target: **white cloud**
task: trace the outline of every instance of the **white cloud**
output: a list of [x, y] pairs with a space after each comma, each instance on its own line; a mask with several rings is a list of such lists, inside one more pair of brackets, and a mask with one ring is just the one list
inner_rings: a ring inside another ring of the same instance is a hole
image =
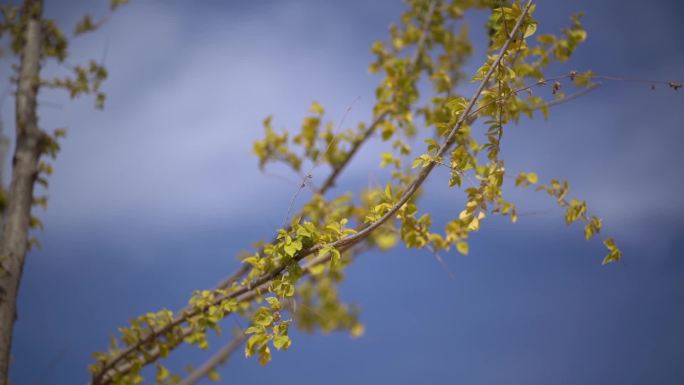
[[[73, 61], [102, 56], [102, 47], [109, 41], [107, 61], [111, 76], [105, 86], [110, 98], [105, 112], [93, 111], [90, 99], [73, 103], [49, 93], [42, 98], [64, 104], [64, 109], [43, 108], [41, 121], [45, 127], [70, 126], [70, 133], [63, 146], [50, 187], [51, 207], [46, 216], [55, 223], [133, 222], [170, 223], [204, 222], [229, 217], [244, 217], [250, 214], [278, 223], [298, 185], [264, 177], [256, 170], [256, 160], [250, 153], [251, 143], [261, 135], [261, 119], [274, 113], [276, 128], [297, 127], [313, 98], [323, 101], [335, 123], [358, 95], [346, 125], [367, 119], [375, 85], [366, 72], [369, 41], [385, 35], [369, 36], [364, 17], [326, 4], [281, 3], [235, 14], [229, 8], [213, 14], [188, 14], [179, 4], [159, 2], [134, 3], [115, 15], [101, 31], [74, 43]], [[651, 93], [609, 84], [603, 89], [554, 110], [548, 123], [535, 122], [507, 129], [504, 147], [509, 171], [538, 170], [543, 178], [566, 177], [573, 183], [573, 192], [610, 221], [638, 224], [638, 217], [681, 213], [682, 184], [673, 164], [682, 160], [678, 149], [681, 111], [676, 108], [682, 93]], [[344, 180], [364, 180], [377, 167], [376, 142], [362, 152], [345, 174]], [[541, 196], [527, 192], [513, 196], [532, 205], [545, 204]], [[663, 68], [659, 76], [665, 77], [672, 69]], [[654, 128], [649, 113], [659, 118]], [[438, 190], [434, 198], [445, 198]]]
[[[260, 21], [228, 15], [227, 19], [209, 18], [212, 24], [202, 26], [200, 31], [188, 31], [179, 11], [160, 3], [150, 10], [147, 4], [143, 13], [134, 8], [115, 17], [99, 38], [94, 38], [74, 47], [74, 57], [89, 57], [109, 37], [111, 46], [106, 60], [111, 73], [106, 87], [109, 97], [107, 108], [102, 112], [91, 111], [91, 101], [66, 102], [63, 110], [44, 110], [43, 124], [70, 126], [70, 132], [59, 157], [49, 191], [51, 202], [48, 219], [61, 222], [126, 221], [133, 222], [204, 221], [232, 215], [263, 214], [272, 206], [284, 210], [297, 187], [266, 179], [257, 172], [256, 159], [250, 154], [252, 142], [262, 134], [261, 121], [268, 114], [276, 114], [275, 127], [296, 126], [307, 111], [311, 99], [320, 99], [331, 111], [330, 118], [335, 120], [358, 95], [372, 93], [374, 85], [368, 83], [365, 65], [358, 67], [356, 34], [349, 33], [350, 19], [329, 19], [315, 45], [305, 38], [311, 31], [304, 22], [308, 18], [315, 19], [314, 10], [276, 7], [258, 15]], [[371, 98], [355, 104], [355, 111], [349, 119], [363, 119], [362, 112]]]

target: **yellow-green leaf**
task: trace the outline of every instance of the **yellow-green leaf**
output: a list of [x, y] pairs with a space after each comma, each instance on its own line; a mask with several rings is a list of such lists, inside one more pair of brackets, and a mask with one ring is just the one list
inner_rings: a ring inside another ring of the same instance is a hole
[[274, 337], [273, 342], [274, 347], [279, 350], [286, 350], [290, 347], [291, 343], [291, 342], [290, 338], [286, 335], [278, 335]]
[[456, 247], [458, 252], [464, 255], [468, 255], [469, 250], [469, 246], [467, 242], [460, 241], [462, 242], [456, 242]]
[[529, 24], [528, 24], [525, 30], [524, 37], [527, 38], [531, 36], [536, 32], [537, 28], [537, 23], [531, 23]]

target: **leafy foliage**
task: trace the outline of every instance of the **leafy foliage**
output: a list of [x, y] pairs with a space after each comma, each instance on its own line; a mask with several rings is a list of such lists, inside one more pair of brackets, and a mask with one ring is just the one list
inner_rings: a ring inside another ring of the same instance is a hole
[[[274, 350], [286, 350], [293, 344], [288, 332], [293, 325], [309, 332], [347, 330], [355, 337], [364, 333], [355, 307], [342, 303], [336, 289], [356, 255], [372, 247], [387, 251], [401, 242], [408, 248], [426, 249], [434, 253], [455, 250], [462, 254], [470, 253], [468, 238], [492, 215], [508, 216], [515, 223], [517, 219], [516, 205], [504, 198], [504, 180], [509, 176], [500, 155], [505, 128], [540, 112], [548, 118], [548, 103], [537, 90], [548, 89], [554, 101], [566, 99], [564, 88], [583, 90], [593, 85], [591, 71], [546, 78], [545, 71], [554, 63], [567, 61], [586, 36], [578, 16], [571, 18], [571, 26], [557, 35], [536, 35], [539, 23], [533, 16], [535, 5], [481, 0], [443, 1], [410, 0], [399, 24], [390, 27], [390, 40], [373, 44], [371, 50], [375, 57], [368, 70], [381, 75], [371, 121], [336, 133], [333, 123], [324, 123], [325, 109], [315, 101], [298, 131], [275, 131], [271, 116], [264, 121], [265, 136], [253, 148], [262, 169], [273, 163], [282, 163], [299, 173], [306, 165], [329, 167], [330, 175], [287, 227], [278, 230], [275, 238], [242, 259], [243, 267], [216, 289], [195, 292], [186, 308], [174, 314], [166, 309], [134, 319], [111, 344], [107, 352], [96, 353], [96, 363], [91, 366], [92, 384], [126, 384], [142, 382], [142, 367], [157, 364], [157, 381], [161, 383], [181, 381], [181, 375], [172, 373], [159, 362], [183, 342], [207, 349], [209, 329], [220, 333], [222, 320], [232, 314], [249, 319], [244, 356], [257, 358], [262, 365], [272, 360]], [[332, 197], [325, 196], [341, 172], [365, 141], [377, 132], [389, 148], [380, 155], [380, 166], [390, 169], [390, 178], [385, 184], [373, 186], [355, 195], [348, 193]], [[433, 228], [430, 213], [420, 213], [421, 184], [437, 166], [449, 169], [448, 186], [464, 192], [466, 199], [463, 209], [441, 229]], [[567, 199], [569, 183], [552, 180], [549, 185], [539, 185], [537, 173], [522, 173], [514, 178], [516, 186], [537, 186], [566, 210], [566, 223], [584, 222], [586, 239], [594, 237], [601, 230], [602, 220], [589, 214], [585, 201]], [[470, 79], [460, 70], [473, 51], [463, 18], [466, 11], [489, 8], [490, 55]], [[459, 86], [468, 79], [481, 85], [472, 98], [459, 94]], [[603, 263], [619, 260], [621, 253], [611, 238], [604, 242], [609, 252]], [[418, 84], [425, 79], [430, 86], [430, 97], [420, 97]], [[428, 136], [423, 149], [413, 150], [411, 140]], [[485, 140], [481, 142], [473, 123], [482, 119]], [[76, 80], [75, 93], [95, 89], [81, 87]], [[86, 20], [79, 29], [90, 28]]]

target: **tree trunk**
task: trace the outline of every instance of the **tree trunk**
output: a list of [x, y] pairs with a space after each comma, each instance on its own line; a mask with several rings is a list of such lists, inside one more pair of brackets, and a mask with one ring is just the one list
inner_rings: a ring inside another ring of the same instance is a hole
[[41, 144], [46, 136], [39, 128], [37, 123], [36, 98], [40, 83], [39, 79], [42, 41], [41, 30], [42, 0], [24, 0], [22, 12], [25, 12], [24, 37], [16, 96], [16, 140], [8, 202], [0, 250], [0, 265], [3, 269], [0, 273], [0, 385], [6, 385], [8, 381], [13, 324], [16, 318], [16, 300], [26, 254], [28, 250], [28, 235], [34, 184], [38, 171], [38, 164], [41, 153]]

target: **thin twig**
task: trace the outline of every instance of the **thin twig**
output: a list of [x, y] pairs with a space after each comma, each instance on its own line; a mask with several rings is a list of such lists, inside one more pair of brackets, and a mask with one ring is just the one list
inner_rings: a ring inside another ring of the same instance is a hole
[[[297, 197], [313, 177], [313, 172], [316, 167], [320, 165], [320, 161], [326, 157], [335, 143], [342, 134], [340, 131], [337, 135], [333, 135], [325, 150], [313, 164], [307, 173], [302, 178], [300, 186], [290, 201], [284, 222], [282, 227], [284, 228], [288, 226], [289, 218]], [[343, 130], [343, 125], [349, 112], [350, 112], [353, 106], [361, 97], [357, 97], [346, 109], [338, 125], [338, 130]]]
[[615, 81], [630, 82], [642, 83], [653, 84], [662, 84], [667, 85], [671, 87], [675, 84], [680, 84], [681, 82], [674, 81], [654, 80], [637, 78], [621, 77], [602, 75], [593, 75], [592, 78]]
[[448, 275], [449, 276], [451, 280], [455, 280], [455, 276], [451, 270], [446, 262], [439, 253], [434, 247], [428, 244], [426, 247], [427, 248], [429, 252], [431, 252], [437, 261], [442, 267]]
[[532, 109], [537, 109], [553, 107], [562, 104], [580, 97], [587, 94], [592, 91], [596, 89], [602, 85], [601, 83], [596, 83], [589, 86], [578, 91], [558, 99], [542, 103], [538, 105], [532, 107]]
[[288, 184], [292, 185], [296, 185], [299, 183], [298, 181], [276, 173], [269, 172], [265, 170], [261, 172], [263, 173], [261, 174], [267, 177], [280, 180], [287, 183]]

